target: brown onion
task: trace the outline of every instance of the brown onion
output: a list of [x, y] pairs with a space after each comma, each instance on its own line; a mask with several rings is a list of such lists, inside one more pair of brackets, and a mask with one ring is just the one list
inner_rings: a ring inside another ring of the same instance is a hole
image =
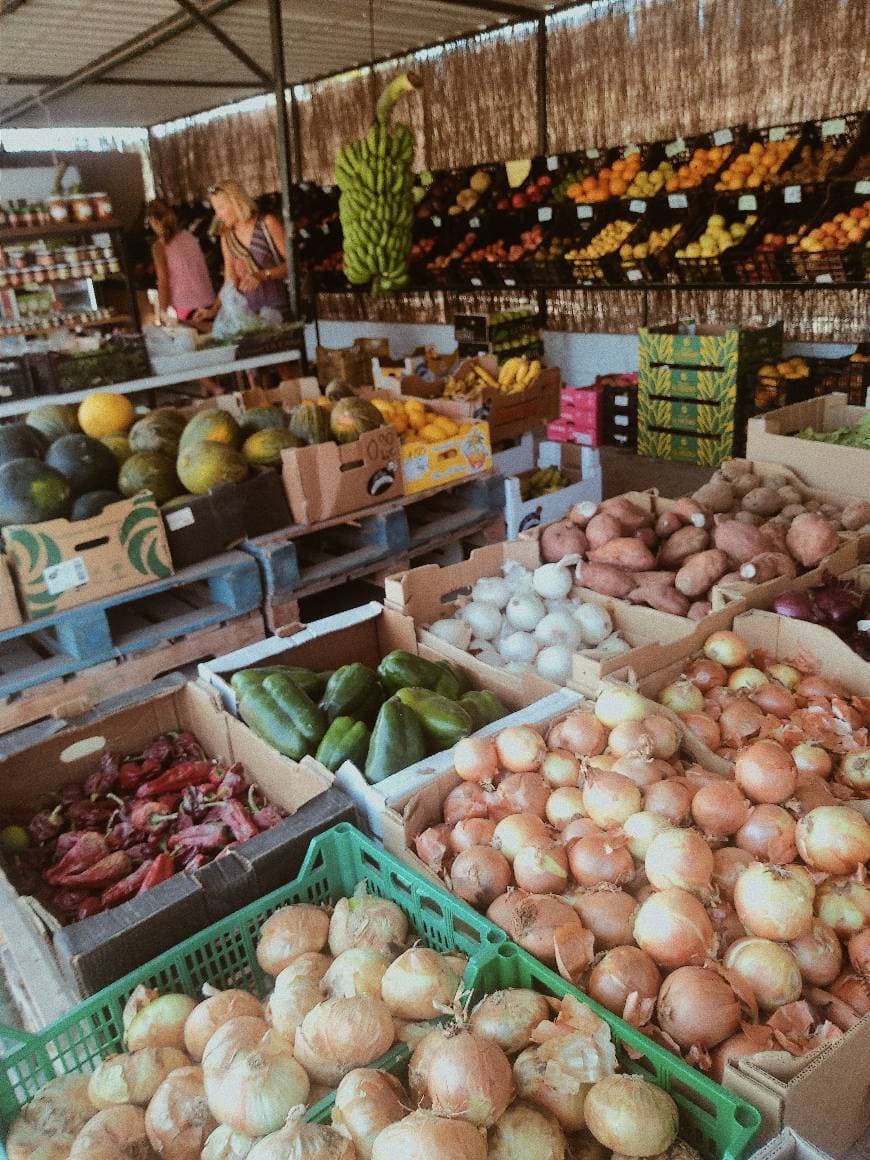
[[576, 839], [594, 834], [602, 836], [603, 832], [589, 817], [577, 817], [568, 823], [564, 830], [559, 834], [559, 839], [567, 848]]
[[489, 1132], [488, 1160], [514, 1160], [518, 1157], [527, 1157], [536, 1160], [564, 1160], [566, 1154], [566, 1140], [562, 1128], [552, 1117], [529, 1105], [522, 1103], [513, 1103]]
[[636, 754], [630, 754], [619, 757], [614, 763], [613, 772], [628, 778], [641, 789], [672, 775], [674, 771], [672, 766], [663, 759]]
[[816, 915], [834, 929], [841, 939], [848, 940], [855, 934], [860, 932], [870, 924], [870, 888], [857, 881], [828, 879], [819, 886], [816, 897]]
[[468, 1022], [468, 1028], [477, 1037], [492, 1042], [504, 1052], [512, 1054], [525, 1049], [532, 1041], [533, 1032], [538, 1025], [549, 1018], [550, 1010], [546, 998], [530, 990], [517, 988], [496, 991], [484, 997], [474, 1008]]
[[795, 708], [795, 698], [790, 691], [780, 684], [772, 683], [764, 683], [753, 689], [748, 698], [761, 708], [764, 712], [780, 718], [788, 718]]
[[824, 987], [835, 979], [840, 972], [842, 961], [842, 948], [836, 932], [822, 921], [814, 918], [810, 932], [789, 942], [788, 946], [794, 956], [804, 980], [811, 985]]
[[757, 689], [768, 683], [765, 674], [755, 666], [747, 665], [733, 670], [729, 676], [727, 687], [733, 691], [753, 690]]
[[589, 995], [603, 1006], [621, 1017], [625, 1009], [626, 1002], [632, 993], [637, 993], [640, 999], [655, 999], [661, 985], [662, 976], [652, 957], [645, 951], [633, 945], [624, 945], [609, 950], [592, 969], [587, 980], [586, 989]]
[[705, 712], [691, 712], [682, 714], [682, 719], [688, 730], [712, 751], [717, 751], [721, 743], [721, 731], [718, 723]]
[[593, 933], [595, 953], [628, 944], [632, 941], [634, 917], [638, 907], [638, 901], [631, 895], [621, 890], [606, 888], [573, 890], [568, 897], [571, 904], [580, 917], [584, 927]]
[[489, 816], [497, 820], [516, 813], [529, 813], [543, 819], [546, 813], [546, 806], [552, 789], [540, 773], [531, 771], [511, 774], [500, 783], [490, 803]]
[[499, 820], [492, 835], [491, 842], [493, 848], [501, 852], [509, 862], [512, 862], [519, 850], [525, 846], [536, 844], [547, 844], [551, 842], [552, 836], [545, 822], [535, 814], [527, 813], [512, 813]]
[[865, 980], [851, 973], [843, 973], [827, 988], [830, 992], [853, 1009], [860, 1018], [870, 1013], [870, 984]]
[[487, 1160], [487, 1149], [486, 1138], [475, 1126], [463, 1120], [450, 1120], [421, 1109], [384, 1129], [374, 1141], [371, 1160], [395, 1160], [399, 1156], [405, 1160], [465, 1160]]
[[23, 1108], [12, 1122], [5, 1142], [7, 1154], [11, 1160], [67, 1160], [71, 1146], [82, 1129], [94, 1115], [96, 1110], [88, 1097], [88, 1075], [67, 1075], [49, 1080]]
[[837, 781], [864, 796], [870, 795], [870, 747], [847, 754], [843, 757], [836, 775]]
[[451, 826], [462, 819], [475, 817], [484, 818], [489, 816], [490, 802], [490, 795], [482, 786], [472, 782], [463, 782], [448, 793], [443, 803], [442, 810], [444, 823]]
[[727, 671], [723, 665], [716, 661], [706, 657], [701, 657], [691, 662], [685, 673], [686, 677], [695, 684], [705, 693], [713, 688], [727, 684]]
[[[147, 1160], [153, 1155], [145, 1127], [145, 1114], [140, 1107], [121, 1104], [97, 1113], [80, 1131], [68, 1154], [70, 1160]], [[44, 1152], [40, 1149], [35, 1155], [44, 1156]]]
[[749, 814], [749, 805], [736, 783], [729, 781], [717, 781], [701, 787], [692, 800], [691, 810], [693, 819], [703, 832], [714, 838], [722, 838], [735, 834], [746, 821]]
[[730, 746], [739, 746], [744, 744], [752, 737], [758, 734], [764, 722], [764, 712], [745, 697], [737, 697], [723, 706], [718, 722], [723, 743]]
[[487, 917], [505, 930], [513, 940], [526, 950], [549, 965], [555, 965], [556, 957], [554, 935], [558, 927], [567, 927], [582, 933], [583, 929], [580, 918], [570, 905], [561, 899], [549, 895], [535, 896], [518, 889], [494, 901], [487, 911]]
[[770, 1011], [801, 998], [802, 980], [798, 962], [790, 951], [780, 944], [764, 938], [748, 937], [738, 940], [729, 946], [723, 957], [723, 965], [745, 982], [752, 992], [760, 1008], [765, 1011]]
[[626, 1157], [645, 1157], [666, 1153], [676, 1138], [679, 1127], [678, 1109], [673, 1099], [663, 1090], [639, 1076], [619, 1074], [607, 1077], [595, 1083], [587, 1094], [584, 1110], [587, 1128], [598, 1141], [614, 1152]]
[[703, 710], [704, 700], [703, 694], [699, 687], [684, 677], [680, 677], [660, 690], [658, 697], [659, 702], [676, 713], [681, 714], [685, 712], [699, 712]]
[[671, 828], [656, 835], [649, 844], [644, 864], [647, 878], [656, 889], [663, 890], [673, 887], [694, 893], [709, 895], [712, 891], [711, 877], [714, 865], [713, 853], [704, 838], [696, 830]]
[[635, 867], [630, 853], [625, 845], [619, 845], [611, 834], [592, 835], [579, 839], [571, 845], [568, 851], [568, 859], [572, 875], [580, 886], [592, 887], [604, 882], [608, 882], [618, 885], [629, 882], [634, 875]]
[[647, 787], [644, 793], [643, 810], [664, 816], [676, 826], [680, 825], [688, 818], [694, 793], [685, 783], [674, 778], [670, 778]]
[[734, 891], [734, 904], [741, 921], [749, 933], [777, 941], [791, 941], [811, 931], [815, 889], [808, 873], [802, 867], [795, 865], [780, 866], [754, 863], [738, 877]]
[[587, 816], [583, 800], [582, 790], [576, 786], [556, 788], [551, 794], [546, 807], [546, 814], [547, 820], [557, 831], [563, 831], [575, 818]]
[[780, 803], [792, 797], [796, 788], [797, 772], [788, 750], [773, 740], [765, 739], [755, 742], [741, 751], [736, 759], [734, 772], [736, 782], [752, 801], [760, 803]]
[[189, 1067], [173, 1071], [161, 1085], [150, 1102], [145, 1114], [146, 1132], [152, 1147], [158, 1154], [172, 1160], [185, 1160], [200, 1153], [208, 1137], [217, 1126], [217, 1122], [213, 1119], [206, 1099], [202, 1067]]
[[454, 771], [462, 780], [477, 783], [493, 782], [499, 773], [498, 755], [495, 743], [491, 738], [475, 737], [466, 737], [459, 740], [453, 750]]
[[446, 823], [441, 823], [427, 828], [417, 835], [414, 840], [415, 852], [422, 862], [437, 873], [442, 869], [451, 852], [451, 838], [453, 826]]
[[359, 1160], [370, 1160], [374, 1143], [379, 1133], [391, 1124], [403, 1119], [407, 1112], [407, 1097], [398, 1079], [384, 1071], [365, 1068], [352, 1070], [342, 1079], [335, 1093], [335, 1101], [331, 1116], [332, 1125], [339, 1133], [352, 1141]]
[[547, 747], [541, 734], [530, 725], [516, 725], [502, 729], [494, 738], [500, 765], [510, 773], [523, 773], [537, 770], [547, 751]]
[[675, 722], [668, 717], [660, 714], [650, 714], [644, 721], [644, 726], [652, 741], [652, 757], [667, 761], [676, 754], [680, 745], [680, 732]]
[[852, 936], [848, 943], [848, 952], [849, 960], [854, 970], [861, 976], [870, 978], [870, 928]]
[[833, 682], [817, 674], [810, 674], [801, 679], [795, 690], [798, 696], [806, 699], [821, 698], [843, 697], [848, 695], [843, 685], [837, 682]]
[[731, 847], [724, 847], [713, 852], [714, 866], [712, 880], [714, 886], [722, 897], [729, 901], [733, 899], [734, 886], [740, 873], [754, 861], [753, 855], [749, 852], [739, 848]]
[[634, 930], [634, 941], [653, 958], [658, 965], [669, 968], [702, 962], [714, 953], [714, 933], [712, 924], [702, 904], [692, 895], [680, 889], [670, 888], [651, 895], [642, 902], [635, 919]]
[[870, 825], [858, 811], [844, 806], [830, 806], [815, 808], [797, 822], [795, 838], [798, 850], [803, 860], [813, 868], [833, 875], [844, 876], [853, 872], [870, 859]]
[[279, 908], [262, 925], [257, 946], [257, 960], [262, 969], [268, 974], [276, 976], [298, 955], [311, 951], [320, 952], [326, 944], [329, 932], [330, 918], [322, 908], [309, 904], [300, 903]]
[[541, 762], [540, 773], [551, 788], [555, 790], [565, 787], [577, 787], [580, 774], [580, 764], [577, 758], [566, 749], [552, 749]]
[[190, 1066], [191, 1061], [185, 1053], [175, 1048], [159, 1047], [151, 1047], [132, 1052], [125, 1052], [105, 1057], [90, 1077], [88, 1088], [88, 1096], [95, 1109], [107, 1109], [115, 1105], [128, 1104], [145, 1107], [163, 1081], [174, 1069]]
[[[450, 886], [453, 893], [476, 908], [484, 909], [506, 890], [511, 881], [511, 866], [503, 854], [489, 846], [480, 845], [467, 847], [457, 855], [450, 869]], [[534, 847], [523, 847], [528, 850]]]
[[671, 827], [671, 822], [665, 816], [646, 810], [642, 810], [628, 818], [622, 828], [622, 833], [628, 837], [628, 847], [633, 857], [641, 862], [645, 859], [649, 845], [656, 835]]
[[630, 720], [621, 722], [614, 727], [607, 738], [607, 748], [609, 752], [618, 756], [624, 756], [630, 753], [643, 752], [644, 747], [651, 755], [652, 738], [646, 727], [646, 722]]
[[474, 845], [490, 845], [497, 824], [490, 819], [478, 818], [461, 819], [451, 830], [448, 837], [448, 843], [453, 853], [458, 853]]
[[[405, 1020], [421, 1020], [434, 1018], [441, 1013], [441, 1008], [451, 1004], [460, 984], [465, 965], [465, 959], [457, 954], [448, 955], [420, 945], [415, 945], [405, 951], [389, 965], [382, 979], [381, 986], [382, 997], [393, 1017]], [[339, 1019], [350, 1010], [336, 1007], [332, 1010]], [[379, 1021], [382, 1015], [380, 1009], [368, 1012]]]
[[426, 1076], [426, 1091], [427, 1101], [435, 1114], [451, 1119], [462, 1119], [481, 1128], [491, 1128], [506, 1109], [513, 1095], [512, 1069], [506, 1055], [497, 1045], [485, 1039], [479, 1039], [467, 1029], [458, 1029], [440, 1039], [429, 1060]]
[[564, 749], [577, 756], [593, 756], [603, 753], [607, 745], [608, 736], [607, 729], [591, 711], [576, 710], [569, 714], [551, 730], [547, 741], [551, 749]]
[[735, 633], [729, 630], [720, 630], [711, 634], [704, 643], [703, 652], [706, 657], [719, 663], [729, 670], [745, 664], [749, 654], [749, 649], [745, 642]]
[[740, 1004], [730, 984], [714, 970], [698, 966], [682, 966], [666, 978], [660, 990], [656, 1007], [656, 1016], [659, 1026], [683, 1048], [697, 1046], [710, 1049], [738, 1031], [740, 1019]]
[[[568, 881], [568, 855], [564, 847], [555, 843], [545, 846], [530, 845], [519, 849], [513, 863], [513, 873], [517, 886], [534, 894], [560, 894], [565, 888]], [[497, 895], [507, 888], [507, 881]], [[495, 895], [487, 901], [492, 901]]]
[[[232, 989], [210, 994], [205, 1000], [197, 1005], [188, 1017], [184, 1029], [184, 1042], [186, 1051], [194, 1062], [200, 1062], [208, 1041], [217, 1029], [231, 1019], [241, 1016], [263, 1017], [263, 1006], [253, 995], [245, 991]], [[320, 952], [305, 952], [313, 955]], [[137, 1099], [128, 1102], [138, 1103]]]
[[771, 861], [781, 864], [792, 862], [797, 852], [794, 840], [796, 826], [795, 819], [782, 807], [770, 804], [755, 805], [749, 812], [746, 822], [737, 832], [735, 839], [736, 845], [752, 854], [759, 860]]
[[[405, 1018], [401, 1004], [385, 1002], [370, 995], [359, 995], [349, 998], [327, 999], [309, 1012], [296, 1032], [294, 1054], [298, 1062], [315, 1082], [336, 1086], [347, 1073], [355, 1068], [367, 1066], [390, 1048], [395, 1040], [392, 1014]], [[393, 963], [383, 979], [384, 995], [387, 995], [387, 976], [396, 963]]]
[[641, 795], [639, 789], [632, 780], [616, 772], [601, 770], [589, 770], [583, 788], [583, 802], [587, 812], [594, 822], [605, 829], [620, 826], [629, 816], [641, 809]]
[[791, 755], [799, 775], [805, 773], [811, 773], [825, 779], [829, 777], [833, 764], [830, 754], [820, 746], [805, 742], [801, 742], [791, 750]]

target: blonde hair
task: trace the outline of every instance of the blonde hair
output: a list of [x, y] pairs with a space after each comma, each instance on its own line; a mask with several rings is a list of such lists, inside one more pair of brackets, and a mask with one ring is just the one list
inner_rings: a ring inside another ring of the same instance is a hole
[[256, 215], [257, 209], [255, 201], [239, 183], [234, 180], [225, 180], [209, 188], [209, 196], [219, 193], [226, 197], [242, 220], [247, 220]]

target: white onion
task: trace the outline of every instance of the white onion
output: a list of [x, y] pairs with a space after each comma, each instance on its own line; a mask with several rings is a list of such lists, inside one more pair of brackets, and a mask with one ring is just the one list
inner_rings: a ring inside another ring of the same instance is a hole
[[611, 655], [617, 655], [626, 653], [632, 651], [632, 646], [621, 637], [614, 633], [613, 635], [609, 636], [593, 650], [596, 656]]
[[613, 684], [605, 686], [598, 696], [594, 708], [595, 715], [606, 726], [611, 728], [622, 722], [631, 720], [642, 721], [647, 714], [648, 707], [645, 698], [635, 690], [625, 686]]
[[242, 1134], [234, 1132], [231, 1128], [225, 1125], [220, 1125], [211, 1134], [206, 1142], [201, 1154], [201, 1160], [246, 1160], [256, 1141]]
[[[152, 1154], [145, 1126], [145, 1114], [140, 1107], [123, 1104], [97, 1113], [84, 1127], [76, 1138], [69, 1153], [69, 1160], [144, 1160]], [[36, 1160], [45, 1154], [39, 1148], [33, 1155]]]
[[203, 1063], [204, 1086], [209, 1108], [216, 1120], [247, 1136], [255, 1138], [278, 1130], [284, 1123], [291, 1109], [306, 1102], [309, 1092], [309, 1077], [293, 1055], [293, 1043], [271, 1029], [256, 1045], [239, 1048], [231, 1044], [223, 1050], [208, 1051]]
[[392, 959], [405, 943], [408, 931], [408, 921], [401, 909], [393, 902], [367, 893], [364, 883], [358, 885], [352, 897], [338, 899], [329, 924], [328, 939], [331, 953], [336, 956], [353, 947], [364, 946], [380, 951], [387, 959]]
[[369, 995], [326, 1000], [309, 1012], [296, 1034], [295, 1054], [298, 1061], [313, 1080], [334, 1087], [350, 1070], [368, 1065], [389, 1050], [394, 1041], [394, 1028], [390, 1011], [384, 1002]]
[[151, 1047], [134, 1052], [111, 1055], [102, 1060], [90, 1078], [88, 1086], [88, 1097], [96, 1109], [105, 1109], [114, 1105], [129, 1104], [146, 1107], [163, 1080], [174, 1070], [191, 1065], [187, 1054], [175, 1048]]
[[532, 632], [546, 613], [546, 608], [542, 599], [533, 592], [528, 592], [512, 596], [506, 607], [505, 614], [508, 622], [516, 629], [527, 632]]
[[152, 1147], [157, 1154], [170, 1160], [186, 1160], [199, 1155], [207, 1139], [217, 1126], [209, 1108], [203, 1084], [203, 1068], [190, 1067], [173, 1071], [157, 1090], [145, 1113], [146, 1132]]
[[333, 1126], [339, 1133], [353, 1142], [358, 1160], [370, 1160], [374, 1143], [378, 1135], [391, 1124], [403, 1119], [409, 1109], [407, 1097], [398, 1080], [387, 1072], [371, 1069], [354, 1069], [343, 1078], [336, 1091], [331, 1120]]
[[537, 673], [544, 679], [560, 685], [565, 685], [572, 675], [573, 667], [573, 653], [571, 648], [564, 645], [549, 645], [540, 651], [536, 659], [535, 666]]
[[416, 946], [406, 951], [387, 968], [382, 980], [381, 991], [383, 999], [392, 1014], [400, 1019], [417, 1020], [433, 1018], [442, 1013], [441, 1008], [450, 1006], [460, 985], [466, 961], [462, 956], [448, 956], [426, 947]]
[[599, 646], [609, 637], [613, 630], [611, 617], [605, 608], [592, 602], [580, 604], [575, 610], [573, 615], [580, 627], [582, 639], [585, 643], [594, 647]]
[[433, 622], [429, 627], [429, 631], [439, 638], [450, 644], [463, 650], [468, 649], [472, 638], [472, 630], [470, 625], [456, 618], [447, 618]]
[[517, 675], [524, 675], [532, 672], [532, 666], [528, 663], [520, 661], [510, 661], [503, 665], [505, 671]]
[[71, 1146], [79, 1132], [96, 1112], [88, 1096], [88, 1075], [70, 1075], [56, 1078], [48, 1082], [22, 1110], [11, 1126], [5, 1145], [10, 1160], [29, 1160], [38, 1157], [43, 1160], [66, 1160]]
[[487, 1160], [487, 1147], [485, 1135], [472, 1125], [462, 1120], [449, 1120], [424, 1110], [419, 1110], [386, 1128], [375, 1140], [371, 1160], [481, 1160]]
[[504, 660], [515, 663], [528, 664], [534, 660], [538, 652], [539, 646], [534, 636], [530, 632], [515, 631], [503, 639], [498, 645], [498, 650]]
[[567, 596], [573, 585], [573, 577], [570, 569], [579, 557], [567, 557], [573, 563], [569, 566], [561, 562], [546, 563], [536, 568], [533, 574], [533, 587], [539, 595], [548, 599], [560, 599]]
[[471, 590], [472, 601], [489, 602], [499, 609], [503, 609], [510, 599], [511, 593], [511, 587], [505, 579], [497, 577], [483, 577], [476, 582]]
[[381, 998], [381, 982], [388, 965], [388, 959], [377, 951], [369, 947], [354, 947], [338, 955], [323, 977], [322, 986], [327, 998], [350, 997], [359, 994], [366, 994]]
[[476, 638], [491, 640], [497, 636], [502, 627], [502, 614], [495, 605], [484, 602], [473, 601], [464, 607], [461, 615], [470, 626]]
[[562, 644], [574, 649], [580, 642], [580, 629], [572, 617], [563, 611], [548, 612], [537, 625], [534, 631], [535, 638], [543, 645]]

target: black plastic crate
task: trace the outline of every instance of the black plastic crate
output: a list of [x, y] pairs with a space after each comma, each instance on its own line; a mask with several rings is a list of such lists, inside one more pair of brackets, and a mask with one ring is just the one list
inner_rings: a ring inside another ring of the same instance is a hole
[[236, 354], [238, 360], [298, 348], [302, 340], [303, 324], [299, 322], [288, 322], [280, 326], [261, 331], [255, 331], [245, 335], [238, 342]]
[[[860, 239], [842, 249], [832, 250], [810, 251], [804, 248], [804, 243], [811, 240], [814, 232], [835, 219], [837, 214], [849, 214], [859, 207], [870, 206], [870, 195], [857, 192], [858, 186], [856, 182], [856, 186], [834, 189], [811, 222], [800, 243], [789, 250], [788, 258], [798, 279], [806, 282], [838, 283], [864, 280], [869, 273], [868, 246], [870, 235], [866, 234]], [[863, 217], [868, 217], [869, 209], [864, 211]]]
[[40, 393], [60, 393], [86, 390], [148, 377], [152, 374], [144, 337], [140, 334], [121, 334], [112, 336], [100, 345], [98, 350], [70, 355], [57, 352], [49, 352], [47, 356], [38, 356], [37, 370]]
[[804, 234], [820, 208], [824, 197], [822, 191], [813, 187], [787, 186], [772, 195], [758, 221], [742, 243], [730, 251], [730, 263], [737, 281], [746, 283], [795, 281], [798, 277], [791, 259], [791, 251], [796, 239]]
[[33, 387], [30, 369], [26, 355], [0, 355], [0, 402], [15, 401], [32, 397], [33, 393]]
[[784, 185], [797, 184], [804, 186], [818, 185], [851, 173], [856, 177], [865, 175], [859, 171], [862, 156], [870, 159], [870, 118], [866, 113], [854, 112], [819, 121], [811, 122], [805, 126], [802, 141], [787, 165], [780, 170], [780, 179]]
[[[684, 244], [674, 250], [674, 270], [681, 283], [688, 284], [730, 283], [737, 280], [734, 262], [740, 245], [744, 245], [749, 237], [755, 233], [755, 227], [763, 218], [768, 199], [761, 191], [754, 190], [737, 194], [721, 195], [713, 205], [713, 214], [706, 212], [694, 220], [690, 228], [686, 232]], [[709, 226], [709, 221], [714, 213], [724, 218], [726, 229], [739, 222], [746, 227], [747, 233], [743, 239], [717, 255], [705, 256], [690, 256], [685, 252], [688, 247], [698, 242]], [[756, 221], [749, 220], [754, 216]]]

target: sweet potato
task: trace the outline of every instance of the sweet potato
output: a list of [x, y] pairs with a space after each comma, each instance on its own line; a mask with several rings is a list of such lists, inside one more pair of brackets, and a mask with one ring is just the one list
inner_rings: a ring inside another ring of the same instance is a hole
[[709, 590], [730, 568], [729, 558], [722, 550], [714, 548], [703, 551], [688, 559], [678, 571], [675, 580], [675, 586], [678, 591], [691, 598], [703, 597]]
[[690, 603], [687, 597], [678, 592], [673, 588], [660, 585], [642, 585], [637, 587], [629, 594], [628, 599], [632, 602], [638, 604], [645, 604], [659, 611], [683, 617], [687, 615]]
[[683, 522], [677, 514], [669, 510], [660, 514], [656, 521], [654, 528], [656, 534], [660, 539], [664, 539], [670, 536], [680, 528], [684, 526]]
[[807, 510], [802, 503], [788, 503], [778, 515], [790, 521]]
[[641, 571], [634, 573], [634, 578], [638, 586], [646, 586], [650, 585], [665, 586], [674, 586], [676, 572], [665, 570], [653, 570], [651, 571]]
[[713, 534], [713, 542], [715, 547], [725, 552], [729, 558], [739, 564], [744, 563], [766, 550], [767, 544], [760, 529], [732, 519], [716, 527]]
[[641, 526], [652, 525], [653, 517], [650, 512], [646, 511], [622, 495], [604, 500], [600, 508], [616, 517], [626, 532], [634, 531]]
[[712, 605], [710, 601], [696, 601], [690, 604], [687, 614], [687, 617], [692, 620], [701, 620], [712, 612]]
[[573, 505], [567, 514], [567, 518], [579, 528], [584, 529], [592, 517], [598, 512], [599, 508], [597, 504], [592, 501], [582, 501]]
[[628, 571], [650, 570], [655, 567], [655, 557], [648, 547], [639, 540], [631, 537], [619, 537], [610, 540], [589, 552], [589, 558], [592, 562], [610, 564]]
[[759, 529], [765, 545], [762, 551], [767, 551], [788, 554], [788, 548], [786, 538], [787, 527], [791, 524], [780, 523], [777, 516], [777, 522], [769, 521], [762, 524]]
[[761, 553], [742, 565], [740, 571], [740, 579], [757, 583], [764, 583], [770, 580], [781, 577], [793, 578], [798, 574], [795, 562], [790, 555], [783, 553], [766, 551]]
[[786, 544], [789, 552], [804, 568], [815, 568], [821, 561], [839, 546], [839, 537], [824, 516], [814, 513], [807, 513], [796, 518], [786, 534]]
[[737, 460], [725, 461], [718, 470], [722, 477], [732, 484], [741, 478], [752, 474], [751, 467], [747, 460]]
[[596, 549], [609, 541], [623, 535], [623, 528], [616, 516], [608, 512], [600, 511], [586, 525], [585, 532], [590, 551]]
[[803, 495], [797, 488], [789, 484], [777, 489], [779, 495], [782, 500], [784, 505], [797, 504], [801, 504], [803, 500]]
[[657, 563], [660, 568], [673, 568], [678, 569], [688, 557], [708, 547], [709, 543], [709, 533], [704, 529], [690, 524], [683, 527], [664, 542], [659, 550]]
[[842, 512], [841, 523], [843, 528], [850, 531], [861, 529], [865, 524], [870, 523], [870, 501], [862, 500], [856, 500], [846, 505]]
[[741, 498], [753, 490], [760, 485], [760, 480], [754, 474], [750, 473], [739, 476], [739, 477], [731, 482], [737, 498]]
[[658, 546], [658, 538], [652, 527], [647, 525], [639, 528], [633, 533], [633, 538], [638, 540], [651, 550], [655, 550]]
[[556, 562], [567, 557], [573, 557], [575, 563], [586, 551], [588, 546], [584, 532], [569, 520], [563, 519], [547, 525], [541, 530], [539, 544], [541, 559], [547, 563]]
[[704, 508], [714, 513], [723, 513], [731, 511], [738, 501], [733, 488], [729, 482], [720, 476], [714, 476], [707, 483], [693, 493], [692, 498]]
[[635, 577], [612, 565], [589, 562], [582, 562], [577, 569], [577, 579], [580, 584], [600, 594], [617, 598], [626, 598], [635, 586]]
[[693, 524], [698, 527], [707, 527], [710, 523], [710, 514], [690, 496], [684, 496], [676, 500], [671, 510], [680, 519], [683, 524]]
[[742, 505], [743, 509], [753, 513], [768, 516], [776, 515], [785, 505], [779, 494], [775, 489], [765, 486], [761, 486], [753, 489], [742, 497]]
[[734, 513], [733, 519], [737, 522], [751, 526], [759, 526], [763, 521], [763, 517], [742, 510]]

